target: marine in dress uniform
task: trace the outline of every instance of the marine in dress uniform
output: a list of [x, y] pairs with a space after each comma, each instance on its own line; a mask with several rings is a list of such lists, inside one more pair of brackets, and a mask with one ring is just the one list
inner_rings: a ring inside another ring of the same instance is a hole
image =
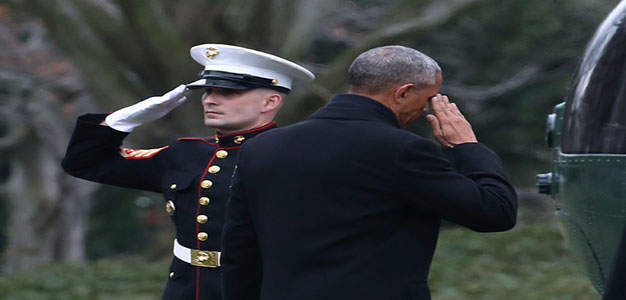
[[[439, 67], [431, 59], [397, 46], [373, 49], [365, 58], [365, 63], [356, 60], [351, 70], [364, 68], [353, 75], [366, 82], [380, 82], [384, 78], [394, 78], [396, 72], [406, 72], [407, 76], [373, 91], [351, 81], [351, 93], [338, 95], [306, 121], [267, 132], [242, 147], [224, 225], [222, 266], [224, 282], [224, 300], [309, 300], [326, 299], [349, 300], [381, 300], [430, 299], [427, 278], [437, 240], [441, 219], [446, 219], [477, 231], [500, 231], [512, 228], [516, 221], [517, 200], [515, 191], [504, 174], [500, 160], [494, 152], [477, 142], [469, 124], [455, 106], [437, 92], [442, 80]], [[447, 147], [448, 156], [433, 142], [403, 129], [421, 114], [432, 95], [435, 115], [428, 116], [438, 140]], [[432, 80], [419, 85], [412, 80], [427, 63], [433, 71], [424, 73]]]
[[[196, 61], [205, 66], [198, 81], [177, 88], [161, 97], [153, 97], [112, 114], [89, 114], [79, 117], [62, 165], [67, 172], [74, 176], [96, 182], [162, 193], [165, 199], [164, 206], [176, 227], [176, 238], [173, 243], [173, 257], [163, 299], [221, 299], [220, 250], [225, 206], [229, 196], [232, 175], [237, 163], [238, 152], [242, 145], [257, 135], [277, 127], [273, 121], [258, 127], [220, 133], [219, 129], [214, 137], [180, 138], [167, 146], [155, 149], [133, 149], [121, 147], [123, 140], [133, 128], [150, 119], [164, 115], [183, 101], [188, 88], [215, 88], [247, 91], [258, 88], [270, 89], [285, 93], [289, 92], [293, 79], [313, 79], [313, 73], [291, 62], [265, 53], [229, 45], [205, 44], [191, 48], [191, 55]], [[104, 120], [108, 126], [103, 126]]]

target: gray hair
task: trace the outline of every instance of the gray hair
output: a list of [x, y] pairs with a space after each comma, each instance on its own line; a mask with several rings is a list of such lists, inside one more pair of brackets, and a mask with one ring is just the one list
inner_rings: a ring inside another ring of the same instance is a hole
[[376, 94], [394, 86], [400, 85], [408, 83], [412, 83], [419, 87], [431, 86], [436, 84], [437, 74], [441, 73], [441, 69], [435, 60], [420, 52], [414, 49], [402, 46], [394, 45], [389, 46], [384, 46], [371, 49], [361, 54], [354, 60], [349, 69], [349, 84], [351, 89], [372, 94]]

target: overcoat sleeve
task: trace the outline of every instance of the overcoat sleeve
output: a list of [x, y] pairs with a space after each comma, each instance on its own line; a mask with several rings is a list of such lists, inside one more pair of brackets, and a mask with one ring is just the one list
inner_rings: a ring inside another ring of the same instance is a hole
[[[225, 223], [222, 236], [222, 254], [221, 258], [223, 282], [223, 298], [234, 300], [259, 299], [262, 277], [261, 256], [256, 233], [253, 227], [253, 222], [241, 178], [241, 167], [236, 167], [232, 182], [231, 195], [226, 208]], [[239, 165], [245, 165], [245, 146], [239, 154]]]
[[507, 230], [515, 226], [518, 206], [516, 192], [504, 173], [500, 159], [495, 153], [480, 143], [468, 143], [457, 145], [447, 153], [453, 164], [433, 142], [423, 139], [409, 143], [399, 154], [396, 161], [399, 170], [396, 176], [403, 199], [407, 199], [410, 205], [424, 211], [451, 221], [477, 231], [483, 232]]
[[117, 131], [107, 126], [98, 125], [105, 119], [106, 114], [87, 114], [79, 117], [62, 163], [64, 170], [69, 174], [76, 177], [96, 182], [156, 192], [161, 192], [161, 182], [163, 160], [167, 152], [167, 147], [147, 150], [121, 149], [122, 141], [129, 133]]

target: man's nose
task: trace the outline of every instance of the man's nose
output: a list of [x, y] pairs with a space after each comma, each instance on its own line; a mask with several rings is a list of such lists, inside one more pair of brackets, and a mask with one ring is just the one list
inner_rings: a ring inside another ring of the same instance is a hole
[[220, 97], [218, 96], [213, 93], [206, 95], [208, 94], [203, 95], [202, 101], [204, 104], [211, 105], [219, 105], [219, 103], [221, 103]]

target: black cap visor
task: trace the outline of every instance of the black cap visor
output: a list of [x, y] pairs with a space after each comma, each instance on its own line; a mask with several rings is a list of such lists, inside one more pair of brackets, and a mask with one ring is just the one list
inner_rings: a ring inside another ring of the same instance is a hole
[[204, 70], [198, 75], [201, 79], [186, 85], [190, 89], [198, 89], [208, 87], [213, 87], [238, 90], [249, 90], [257, 88], [266, 88], [276, 90], [281, 92], [288, 93], [290, 90], [284, 87], [273, 85], [271, 79], [263, 78], [245, 74], [240, 74], [217, 71]]

